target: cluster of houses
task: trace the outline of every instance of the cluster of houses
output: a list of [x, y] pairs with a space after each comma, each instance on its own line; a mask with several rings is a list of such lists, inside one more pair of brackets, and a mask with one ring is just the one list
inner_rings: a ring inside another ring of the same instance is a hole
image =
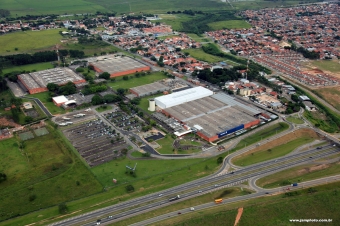
[[284, 52], [292, 45], [288, 42], [294, 42], [297, 47], [302, 47], [309, 51], [314, 51], [320, 53], [320, 59], [340, 57], [340, 19], [338, 15], [340, 8], [339, 4], [319, 4], [317, 5], [304, 6], [289, 8], [276, 8], [257, 10], [246, 10], [241, 15], [248, 20], [252, 27], [248, 29], [239, 29], [223, 30], [207, 32], [207, 35], [212, 37], [220, 44], [228, 49], [236, 52], [240, 55], [246, 56], [251, 55], [278, 53]]

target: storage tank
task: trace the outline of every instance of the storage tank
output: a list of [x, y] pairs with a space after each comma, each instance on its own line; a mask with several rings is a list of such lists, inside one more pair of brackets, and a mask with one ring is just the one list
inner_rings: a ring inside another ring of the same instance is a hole
[[151, 111], [155, 111], [155, 105], [156, 107], [155, 100], [154, 99], [150, 99], [149, 102], [149, 106], [148, 110]]

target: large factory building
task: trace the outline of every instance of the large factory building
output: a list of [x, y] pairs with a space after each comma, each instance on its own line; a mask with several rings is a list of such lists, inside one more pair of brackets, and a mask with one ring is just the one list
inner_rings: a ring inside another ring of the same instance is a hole
[[101, 58], [99, 57], [95, 60], [91, 62], [89, 62], [89, 65], [93, 66], [94, 70], [99, 73], [108, 72], [110, 75], [110, 77], [117, 77], [125, 75], [132, 74], [137, 72], [148, 71], [150, 70], [150, 67], [133, 59], [129, 57], [126, 57], [110, 55], [109, 56], [105, 56], [105, 58]]
[[75, 84], [86, 83], [85, 79], [84, 79], [68, 68], [52, 68], [54, 69], [50, 69], [42, 71], [25, 74], [18, 75], [18, 82], [22, 84], [27, 90], [30, 94], [33, 94], [48, 91], [47, 86], [48, 83], [53, 83], [61, 86], [66, 84], [69, 82], [71, 82]]
[[215, 141], [219, 139], [244, 130], [260, 124], [260, 118], [261, 112], [256, 109], [237, 101], [232, 97], [224, 93], [219, 93], [215, 94], [211, 91], [202, 87], [195, 87], [197, 88], [188, 89], [177, 93], [155, 98], [155, 102], [159, 111], [168, 116], [172, 117], [182, 124], [186, 129], [194, 131], [202, 138], [210, 142]]

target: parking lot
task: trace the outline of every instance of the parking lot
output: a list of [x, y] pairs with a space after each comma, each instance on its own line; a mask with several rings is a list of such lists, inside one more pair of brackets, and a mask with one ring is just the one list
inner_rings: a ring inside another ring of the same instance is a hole
[[128, 146], [123, 138], [123, 136], [110, 126], [106, 124], [101, 120], [97, 118], [97, 119], [85, 122], [80, 124], [65, 128], [63, 132], [80, 154], [86, 161], [91, 167], [99, 165], [117, 158], [125, 154]]
[[90, 109], [85, 109], [80, 111], [76, 111], [66, 114], [61, 115], [63, 116], [58, 116], [54, 118], [54, 122], [60, 126], [65, 126], [73, 124], [77, 124], [82, 122], [91, 120], [96, 119], [95, 110], [93, 110], [89, 108]]
[[105, 119], [106, 118], [114, 124], [119, 128], [124, 130], [127, 131], [140, 131], [143, 126], [145, 126], [145, 123], [142, 122], [136, 117], [129, 115], [122, 111], [115, 111], [113, 112], [104, 114]]

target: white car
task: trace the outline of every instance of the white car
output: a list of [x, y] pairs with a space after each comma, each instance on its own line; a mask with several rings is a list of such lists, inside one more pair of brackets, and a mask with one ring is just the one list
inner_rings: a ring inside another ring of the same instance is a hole
[[195, 210], [194, 207], [191, 207], [190, 210], [193, 211]]
[[159, 194], [159, 198], [160, 197], [164, 194]]

